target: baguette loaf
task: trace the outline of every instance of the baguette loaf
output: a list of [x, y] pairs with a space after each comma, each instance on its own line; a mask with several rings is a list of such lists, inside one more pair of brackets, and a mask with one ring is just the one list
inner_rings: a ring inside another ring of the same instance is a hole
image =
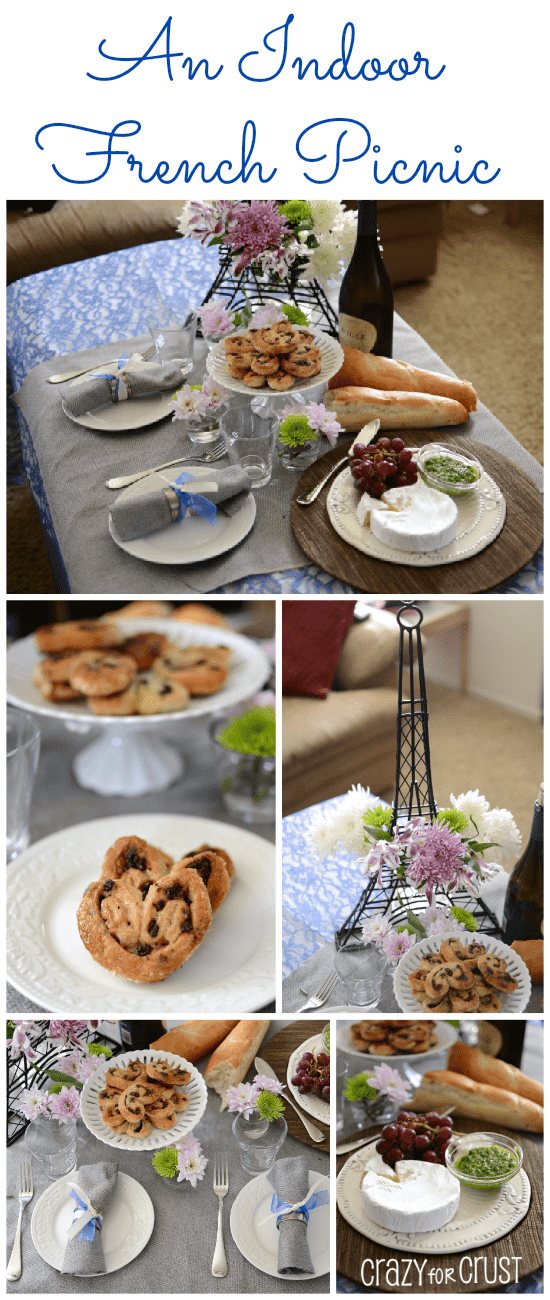
[[531, 1132], [543, 1132], [543, 1109], [537, 1103], [506, 1090], [477, 1082], [451, 1070], [429, 1071], [424, 1075], [411, 1104], [411, 1109], [427, 1113], [453, 1107], [456, 1115], [479, 1120], [486, 1124], [496, 1124]]
[[519, 955], [526, 965], [533, 984], [543, 984], [544, 956], [544, 943], [542, 939], [538, 940], [514, 941], [511, 946], [514, 951]]
[[544, 1102], [544, 1089], [542, 1084], [528, 1077], [515, 1067], [503, 1061], [487, 1055], [476, 1047], [457, 1041], [451, 1048], [448, 1058], [448, 1069], [454, 1071], [476, 1081], [513, 1092], [542, 1106]]
[[193, 1063], [205, 1056], [221, 1043], [224, 1039], [239, 1022], [235, 1020], [204, 1020], [202, 1021], [187, 1021], [164, 1034], [155, 1042], [150, 1045], [155, 1050], [171, 1052]]
[[475, 390], [469, 382], [459, 380], [454, 377], [420, 369], [408, 363], [379, 356], [344, 347], [344, 362], [339, 372], [329, 380], [328, 389], [335, 389], [351, 385], [364, 386], [389, 391], [417, 392], [436, 395], [457, 400], [468, 412], [477, 410], [477, 400]]
[[379, 418], [381, 430], [432, 427], [462, 424], [468, 419], [468, 412], [461, 403], [450, 398], [423, 393], [402, 391], [381, 391], [371, 387], [345, 386], [326, 393], [324, 400], [325, 407], [333, 412], [345, 432], [357, 433], [369, 421]]
[[241, 1020], [215, 1051], [204, 1073], [204, 1079], [207, 1085], [215, 1090], [221, 1098], [221, 1110], [225, 1109], [228, 1103], [228, 1089], [242, 1082], [254, 1058], [270, 1024], [270, 1019], [265, 1020]]

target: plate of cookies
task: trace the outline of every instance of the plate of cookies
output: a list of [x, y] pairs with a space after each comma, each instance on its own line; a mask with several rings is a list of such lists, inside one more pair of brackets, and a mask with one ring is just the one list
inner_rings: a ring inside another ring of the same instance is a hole
[[476, 936], [449, 934], [429, 937], [414, 945], [399, 962], [394, 977], [394, 991], [400, 1009], [406, 1013], [423, 1011], [435, 1014], [471, 1014], [522, 1013], [527, 1005], [531, 990], [531, 981], [526, 965], [514, 950], [494, 937], [484, 933]]
[[100, 1066], [85, 1083], [81, 1096], [81, 1114], [85, 1124], [95, 1137], [108, 1145], [127, 1150], [154, 1150], [178, 1142], [195, 1127], [204, 1113], [207, 1102], [207, 1088], [201, 1075], [192, 1064], [173, 1054], [147, 1049], [118, 1056]]
[[363, 1057], [368, 1056], [381, 1059], [399, 1058], [406, 1060], [413, 1060], [418, 1057], [447, 1051], [457, 1039], [457, 1030], [445, 1021], [436, 1021], [428, 1019], [406, 1020], [401, 1017], [395, 1020], [372, 1019], [355, 1022], [338, 1022], [338, 1048], [350, 1055]]
[[341, 367], [344, 357], [340, 344], [328, 334], [318, 330], [313, 331], [292, 326], [286, 319], [266, 329], [239, 331], [216, 344], [207, 357], [206, 365], [211, 376], [230, 391], [253, 395], [259, 389], [283, 394], [296, 389], [302, 391], [328, 381]]
[[34, 712], [80, 722], [87, 718], [94, 723], [157, 725], [160, 714], [193, 716], [225, 708], [254, 694], [269, 676], [269, 665], [262, 650], [253, 642], [235, 632], [218, 627], [189, 625], [169, 619], [74, 619], [37, 629], [36, 635], [19, 640], [7, 652], [7, 691], [9, 703]]

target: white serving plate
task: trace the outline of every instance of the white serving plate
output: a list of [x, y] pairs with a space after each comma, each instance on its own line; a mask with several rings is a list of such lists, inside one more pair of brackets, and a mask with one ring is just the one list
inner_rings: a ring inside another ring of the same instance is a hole
[[[7, 879], [7, 965], [9, 981], [23, 994], [48, 1011], [97, 1018], [148, 1015], [186, 1017], [255, 1012], [275, 997], [275, 850], [270, 843], [244, 828], [198, 817], [163, 814], [142, 814], [130, 810], [126, 815], [105, 818], [69, 827], [34, 844], [19, 857]], [[95, 962], [80, 940], [75, 916], [86, 885], [98, 879], [105, 853], [118, 837], [131, 833], [177, 857], [204, 842], [226, 848], [236, 866], [231, 888], [201, 945], [189, 961], [159, 984], [140, 984], [114, 975]]]
[[[142, 1252], [150, 1237], [154, 1226], [154, 1209], [149, 1195], [139, 1181], [119, 1171], [115, 1192], [105, 1213], [102, 1235], [102, 1241], [107, 1275], [122, 1268]], [[61, 1272], [67, 1241], [67, 1231], [72, 1222], [75, 1203], [70, 1196], [70, 1183], [76, 1179], [76, 1172], [52, 1183], [41, 1195], [34, 1208], [31, 1221], [32, 1241], [39, 1255], [52, 1267]], [[83, 1276], [104, 1276], [102, 1273]]]
[[330, 1124], [330, 1104], [323, 1098], [313, 1093], [302, 1094], [292, 1082], [292, 1077], [295, 1073], [299, 1061], [306, 1050], [313, 1053], [319, 1050], [326, 1051], [323, 1040], [322, 1035], [318, 1034], [306, 1040], [292, 1053], [287, 1066], [287, 1085], [293, 1097], [300, 1107], [314, 1118], [326, 1125]]
[[[187, 512], [186, 516], [181, 520], [146, 536], [127, 541], [121, 539], [109, 513], [109, 532], [114, 542], [130, 555], [153, 563], [177, 565], [194, 564], [227, 552], [243, 540], [253, 526], [256, 515], [256, 502], [252, 491], [249, 491], [236, 515], [229, 516], [218, 510], [213, 525], [198, 515]], [[131, 485], [123, 491], [118, 499], [140, 498], [157, 489], [166, 488], [167, 480], [172, 482], [185, 465], [172, 467], [162, 476], [154, 474]], [[210, 469], [208, 465], [189, 465], [195, 477], [208, 479]]]
[[[505, 994], [495, 989], [496, 996], [504, 1002], [501, 1013], [476, 1011], [473, 1015], [489, 1014], [492, 1020], [498, 1014], [518, 1014], [525, 1010], [531, 993], [531, 982], [528, 970], [525, 964], [515, 951], [501, 941], [484, 933], [478, 936], [489, 952], [506, 959], [509, 972], [518, 983], [518, 987], [513, 993]], [[434, 1012], [426, 1013], [421, 1003], [415, 997], [408, 982], [408, 975], [417, 968], [424, 953], [439, 951], [442, 942], [449, 937], [457, 937], [447, 934], [425, 938], [412, 947], [400, 961], [394, 975], [394, 990], [396, 999], [401, 1010], [407, 1015], [418, 1013], [419, 1009], [424, 1013], [434, 1017]], [[462, 1012], [455, 1015], [467, 1014]]]
[[451, 1254], [481, 1248], [509, 1234], [525, 1216], [529, 1208], [531, 1196], [530, 1182], [523, 1169], [501, 1189], [494, 1193], [476, 1192], [461, 1184], [460, 1204], [456, 1214], [448, 1224], [433, 1232], [401, 1233], [380, 1227], [365, 1213], [360, 1192], [361, 1178], [368, 1160], [374, 1154], [377, 1138], [372, 1144], [351, 1155], [338, 1176], [336, 1196], [339, 1210], [348, 1223], [363, 1236], [388, 1249], [423, 1254]]
[[[330, 378], [340, 370], [344, 359], [344, 353], [339, 342], [323, 331], [312, 329], [308, 331], [314, 335], [314, 343], [321, 351], [321, 372], [305, 380], [296, 380], [292, 388], [283, 393], [278, 393], [267, 385], [261, 389], [250, 388], [242, 381], [230, 375], [227, 367], [224, 340], [216, 344], [208, 354], [206, 364], [209, 374], [218, 382], [231, 391], [242, 393], [251, 399], [258, 396], [280, 397], [288, 402], [296, 392], [302, 393], [321, 384], [326, 384]], [[248, 330], [238, 330], [236, 334], [246, 334]], [[298, 327], [295, 332], [300, 332]]]
[[326, 503], [329, 520], [336, 533], [356, 549], [370, 556], [387, 562], [418, 567], [430, 567], [467, 559], [485, 549], [501, 532], [506, 518], [506, 505], [504, 496], [492, 478], [486, 474], [480, 484], [460, 498], [454, 498], [458, 513], [456, 538], [444, 547], [428, 552], [403, 551], [389, 546], [375, 537], [370, 528], [361, 526], [357, 517], [357, 505], [359, 498], [350, 468], [339, 473], [329, 489]]
[[[81, 1095], [81, 1117], [92, 1134], [101, 1141], [120, 1150], [136, 1151], [153, 1151], [174, 1144], [192, 1131], [203, 1115], [207, 1102], [207, 1088], [202, 1076], [193, 1064], [172, 1053], [142, 1048], [108, 1059], [86, 1080]], [[105, 1085], [107, 1071], [112, 1067], [122, 1067], [137, 1059], [146, 1063], [156, 1060], [164, 1060], [174, 1066], [185, 1068], [191, 1075], [189, 1083], [177, 1085], [190, 1100], [186, 1109], [178, 1114], [176, 1123], [168, 1130], [153, 1129], [147, 1137], [138, 1137], [127, 1134], [120, 1134], [108, 1127], [103, 1121], [97, 1095]]]
[[117, 620], [115, 615], [112, 621], [123, 627], [129, 637], [142, 632], [158, 632], [180, 646], [217, 644], [231, 647], [231, 655], [227, 679], [222, 689], [211, 696], [192, 698], [184, 711], [146, 716], [97, 716], [90, 711], [85, 700], [57, 703], [46, 701], [31, 679], [34, 666], [43, 657], [32, 635], [17, 641], [10, 646], [7, 652], [7, 701], [22, 709], [61, 720], [80, 723], [87, 722], [93, 727], [116, 726], [117, 730], [121, 728], [158, 729], [160, 724], [222, 710], [252, 695], [259, 690], [269, 675], [270, 665], [263, 651], [251, 640], [233, 631], [211, 626], [186, 624], [175, 620], [159, 618], [138, 618]]
[[[377, 1057], [366, 1052], [359, 1052], [355, 1046], [351, 1031], [351, 1022], [338, 1022], [337, 1033], [338, 1048], [347, 1054], [355, 1057], [365, 1063], [374, 1064], [378, 1062], [399, 1060], [403, 1061], [420, 1062], [428, 1056], [448, 1051], [457, 1039], [457, 1029], [443, 1020], [437, 1020], [434, 1032], [437, 1036], [437, 1044], [420, 1053], [406, 1053], [396, 1052], [391, 1056]], [[421, 1007], [421, 1013], [416, 1019], [431, 1018]]]
[[[261, 1271], [288, 1283], [298, 1284], [326, 1274], [330, 1267], [330, 1207], [329, 1203], [316, 1207], [310, 1214], [307, 1237], [314, 1273], [310, 1274], [298, 1274], [285, 1278], [277, 1270], [279, 1233], [276, 1227], [275, 1215], [271, 1211], [273, 1189], [265, 1174], [260, 1174], [249, 1181], [238, 1194], [231, 1209], [230, 1224], [231, 1232], [237, 1248], [248, 1261]], [[321, 1191], [330, 1191], [329, 1177], [309, 1170], [309, 1187]]]

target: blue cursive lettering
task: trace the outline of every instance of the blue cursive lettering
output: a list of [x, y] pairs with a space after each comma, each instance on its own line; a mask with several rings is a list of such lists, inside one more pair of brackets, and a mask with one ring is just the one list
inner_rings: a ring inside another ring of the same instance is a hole
[[[339, 170], [340, 161], [346, 162], [357, 161], [368, 153], [371, 142], [371, 137], [366, 125], [354, 119], [340, 118], [333, 119], [325, 119], [312, 124], [301, 132], [296, 143], [296, 150], [300, 159], [309, 162], [322, 162], [328, 157], [326, 152], [310, 155], [303, 152], [301, 147], [305, 137], [311, 132], [327, 126], [337, 126], [343, 123], [343, 129], [339, 131], [336, 142], [332, 175], [316, 178], [304, 172], [304, 178], [317, 184], [327, 184], [334, 179]], [[358, 127], [360, 132], [359, 141], [362, 145], [361, 151], [344, 156], [341, 160], [341, 144], [345, 137], [350, 133], [347, 126]]]
[[[171, 30], [172, 18], [169, 17], [146, 51], [141, 56], [119, 56], [106, 53], [104, 47], [106, 42], [104, 38], [100, 43], [98, 49], [99, 54], [104, 58], [110, 61], [129, 64], [124, 70], [109, 76], [99, 76], [88, 72], [86, 77], [98, 81], [113, 81], [129, 75], [144, 63], [157, 60], [165, 60], [169, 80], [173, 82], [172, 60], [183, 57], [183, 51], [174, 52], [171, 48]], [[206, 79], [210, 81], [215, 80], [221, 73], [223, 69], [222, 63], [216, 72], [210, 75], [208, 60], [200, 59], [194, 68], [191, 56], [187, 56], [181, 65], [182, 69], [187, 68], [189, 80], [193, 80], [203, 65]], [[164, 49], [159, 53], [152, 52], [165, 35]]]
[[[456, 159], [454, 167], [448, 176], [443, 172], [444, 164], [440, 161], [433, 163], [430, 168], [425, 160], [421, 160], [410, 175], [401, 177], [397, 173], [397, 169], [408, 170], [408, 165], [405, 160], [400, 159], [394, 162], [386, 177], [381, 177], [378, 173], [378, 161], [375, 160], [373, 170], [374, 180], [379, 184], [386, 184], [389, 180], [393, 180], [398, 184], [402, 185], [409, 184], [419, 176], [424, 184], [428, 183], [435, 173], [438, 179], [444, 184], [448, 184], [453, 180], [463, 185], [474, 179], [478, 184], [490, 184], [500, 173], [500, 167], [490, 176], [483, 177], [478, 175], [478, 168], [484, 168], [487, 172], [490, 166], [486, 160], [477, 160], [469, 174], [463, 177], [459, 174], [460, 159]], [[455, 145], [455, 152], [460, 153], [463, 147]]]
[[280, 31], [284, 32], [283, 44], [283, 48], [279, 65], [276, 71], [269, 76], [253, 76], [243, 70], [245, 61], [258, 55], [259, 51], [257, 50], [250, 51], [243, 55], [239, 61], [238, 68], [240, 75], [247, 80], [257, 82], [264, 82], [276, 79], [282, 71], [286, 61], [288, 46], [288, 32], [294, 17], [294, 14], [289, 14], [284, 24], [269, 31], [263, 38], [263, 46], [271, 53], [276, 51], [276, 47], [269, 44], [268, 38], [275, 35]]

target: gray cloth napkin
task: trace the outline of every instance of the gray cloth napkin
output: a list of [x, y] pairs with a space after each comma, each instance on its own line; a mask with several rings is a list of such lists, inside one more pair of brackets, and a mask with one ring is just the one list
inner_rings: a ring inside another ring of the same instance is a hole
[[[139, 497], [122, 494], [115, 502], [111, 510], [112, 519], [119, 537], [124, 541], [144, 536], [168, 526], [173, 520], [167, 495], [167, 488], [159, 488], [154, 491]], [[204, 483], [216, 483], [218, 491], [202, 487], [200, 478], [192, 477], [180, 486], [186, 493], [197, 493], [209, 499], [226, 514], [233, 515], [238, 513], [250, 487], [249, 475], [236, 465], [210, 471]], [[165, 477], [172, 483], [178, 476], [181, 468], [175, 467], [171, 472], [167, 471]]]
[[[63, 391], [63, 399], [66, 408], [73, 416], [77, 417], [113, 401], [122, 401], [148, 394], [152, 395], [166, 391], [174, 393], [183, 383], [181, 367], [174, 363], [158, 364], [144, 364], [134, 363], [119, 370], [116, 365], [105, 366], [105, 377], [88, 377], [80, 381], [76, 381]], [[115, 396], [115, 383], [107, 375], [121, 379]]]
[[[76, 1171], [73, 1181], [88, 1195], [90, 1203], [98, 1212], [104, 1214], [115, 1191], [118, 1175], [118, 1163], [102, 1162], [94, 1165], [85, 1165]], [[102, 1233], [96, 1228], [93, 1240], [82, 1239], [79, 1235], [68, 1241], [61, 1271], [79, 1276], [97, 1273], [106, 1273], [102, 1241]]]
[[[283, 1219], [279, 1222], [278, 1265], [278, 1272], [285, 1274], [313, 1273], [314, 1269], [311, 1258], [307, 1241], [307, 1223], [296, 1219]], [[277, 1160], [268, 1178], [278, 1197], [291, 1205], [304, 1203], [308, 1198], [309, 1192], [308, 1162], [304, 1156]]]

